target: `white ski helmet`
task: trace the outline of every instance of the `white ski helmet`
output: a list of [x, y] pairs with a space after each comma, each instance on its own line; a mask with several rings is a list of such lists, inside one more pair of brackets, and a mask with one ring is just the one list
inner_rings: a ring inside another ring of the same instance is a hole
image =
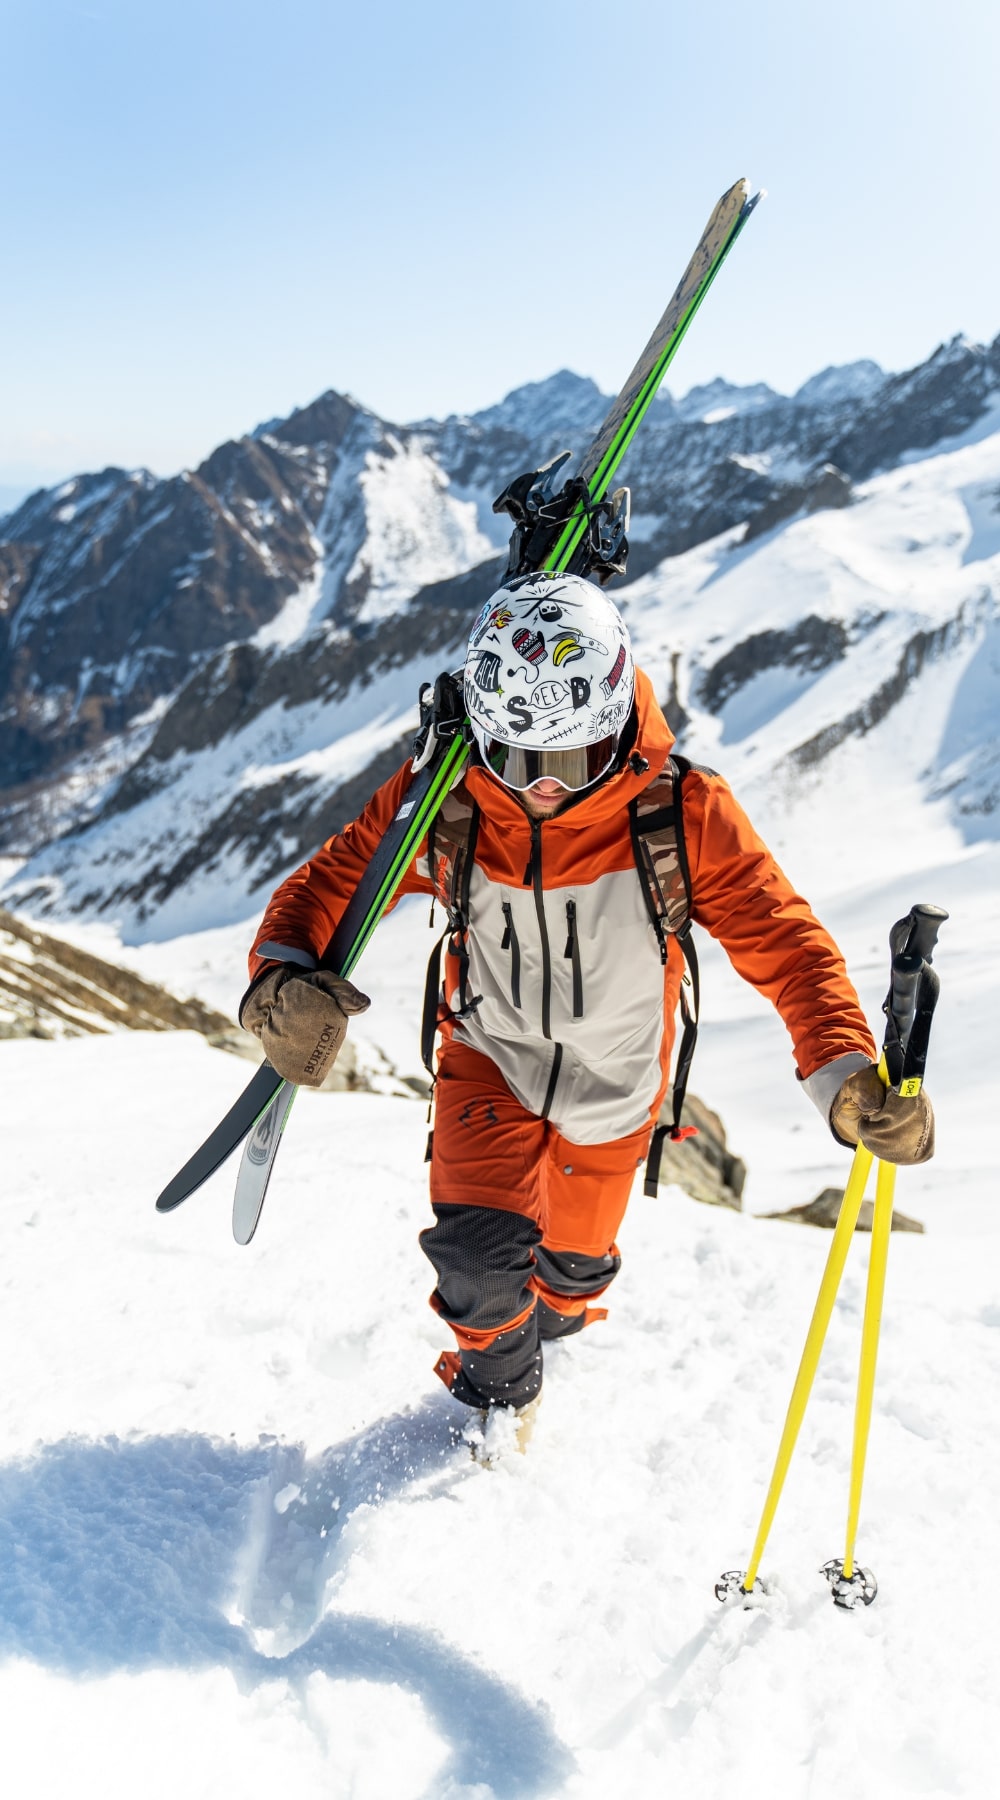
[[539, 573], [512, 579], [486, 601], [473, 627], [466, 660], [464, 686], [466, 708], [483, 761], [507, 786], [523, 791], [542, 778], [553, 779], [572, 792], [593, 784], [611, 767], [634, 700], [634, 664], [627, 629], [614, 603], [590, 582], [576, 575]]

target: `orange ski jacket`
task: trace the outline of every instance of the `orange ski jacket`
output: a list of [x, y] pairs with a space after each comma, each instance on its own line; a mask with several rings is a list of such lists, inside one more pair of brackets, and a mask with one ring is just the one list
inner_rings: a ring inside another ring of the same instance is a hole
[[[467, 768], [456, 791], [481, 809], [468, 904], [467, 988], [478, 1004], [449, 1024], [457, 1039], [490, 1056], [521, 1103], [579, 1144], [607, 1142], [633, 1133], [657, 1113], [666, 1088], [683, 963], [678, 941], [670, 937], [665, 967], [635, 866], [627, 803], [663, 770], [674, 740], [646, 676], [637, 670], [638, 754], [647, 766], [638, 775], [630, 765], [553, 818], [531, 822], [514, 795], [482, 767]], [[799, 1077], [825, 1117], [845, 1075], [875, 1059], [875, 1046], [839, 950], [756, 833], [722, 777], [694, 766], [683, 781], [683, 829], [690, 875], [692, 920], [721, 942], [737, 972], [774, 1003], [790, 1034]], [[279, 944], [307, 964], [320, 959], [379, 840], [398, 810], [410, 775], [409, 762], [374, 794], [361, 815], [283, 882], [270, 901], [250, 955], [251, 980], [273, 959], [257, 956], [258, 944]], [[433, 893], [424, 844], [406, 873], [398, 893]], [[457, 957], [447, 957], [444, 999], [452, 1013], [459, 1009]]]

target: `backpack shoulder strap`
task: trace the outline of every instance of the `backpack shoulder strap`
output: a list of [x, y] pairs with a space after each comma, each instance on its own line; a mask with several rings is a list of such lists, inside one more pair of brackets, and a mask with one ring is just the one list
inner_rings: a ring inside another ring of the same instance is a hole
[[448, 926], [431, 951], [426, 976], [421, 1031], [421, 1051], [424, 1064], [433, 1077], [433, 1053], [439, 1015], [442, 952], [446, 938], [459, 963], [459, 1004], [455, 1016], [463, 1016], [476, 1008], [481, 997], [470, 998], [468, 987], [469, 962], [467, 940], [469, 898], [480, 819], [479, 807], [458, 790], [449, 793], [428, 830], [426, 866], [436, 894], [447, 910]]
[[680, 994], [682, 1033], [672, 1085], [672, 1124], [654, 1127], [645, 1172], [644, 1193], [656, 1197], [663, 1141], [668, 1134], [674, 1142], [692, 1134], [694, 1128], [681, 1125], [681, 1117], [691, 1064], [696, 1046], [700, 1000], [700, 982], [697, 955], [691, 928], [691, 885], [683, 822], [683, 781], [692, 768], [699, 767], [677, 753], [669, 758], [661, 774], [629, 804], [633, 850], [646, 904], [659, 943], [662, 961], [666, 962], [668, 936], [676, 935], [686, 966]]
[[662, 961], [666, 960], [668, 934], [682, 935], [689, 926], [691, 909], [690, 878], [684, 838], [682, 800], [683, 779], [691, 765], [683, 758], [676, 756], [668, 759], [661, 774], [630, 802], [629, 809], [633, 851], [648, 911], [659, 943]]

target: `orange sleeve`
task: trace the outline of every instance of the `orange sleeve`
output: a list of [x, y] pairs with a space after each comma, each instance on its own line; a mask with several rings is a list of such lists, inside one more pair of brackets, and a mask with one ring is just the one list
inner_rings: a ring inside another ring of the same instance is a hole
[[874, 1060], [878, 1053], [840, 951], [803, 898], [798, 895], [721, 778], [694, 769], [685, 777], [683, 795], [685, 839], [690, 867], [693, 918], [721, 942], [737, 972], [775, 1005], [791, 1037], [799, 1075], [804, 1079], [843, 1054], [858, 1053]]
[[[328, 841], [276, 889], [269, 902], [248, 959], [251, 981], [267, 963], [257, 955], [257, 945], [272, 941], [288, 947], [307, 951], [320, 960], [373, 854], [397, 811], [412, 777], [409, 760], [371, 798], [361, 815]], [[430, 882], [418, 875], [415, 868], [417, 851], [397, 891], [397, 898], [409, 892], [432, 892]]]

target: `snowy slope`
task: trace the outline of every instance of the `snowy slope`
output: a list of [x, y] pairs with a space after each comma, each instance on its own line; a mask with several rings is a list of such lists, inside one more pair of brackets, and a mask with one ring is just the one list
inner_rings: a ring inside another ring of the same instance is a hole
[[[926, 1222], [926, 1237], [894, 1237], [858, 1552], [880, 1578], [878, 1603], [861, 1617], [837, 1614], [817, 1569], [842, 1547], [867, 1240], [856, 1240], [803, 1436], [762, 1567], [770, 1594], [759, 1610], [724, 1612], [711, 1590], [722, 1569], [745, 1564], [829, 1238], [755, 1217], [844, 1178], [846, 1161], [795, 1089], [787, 1041], [772, 1012], [705, 945], [705, 1016], [695, 1079], [751, 1167], [744, 1215], [696, 1206], [674, 1190], [632, 1200], [609, 1322], [549, 1354], [545, 1401], [528, 1458], [490, 1473], [476, 1467], [455, 1432], [465, 1419], [430, 1373], [446, 1335], [425, 1303], [432, 1279], [415, 1239], [426, 1218], [423, 1105], [373, 1096], [302, 1097], [292, 1118], [258, 1238], [243, 1252], [229, 1238], [231, 1167], [168, 1219], [151, 1210], [154, 1192], [243, 1087], [245, 1067], [187, 1037], [0, 1046], [8, 1114], [0, 1252], [7, 1282], [0, 1352], [19, 1377], [4, 1389], [0, 1482], [0, 1676], [7, 1765], [31, 1794], [240, 1796], [426, 1800], [603, 1800], [607, 1794], [855, 1800], [992, 1793], [992, 1732], [1000, 1659], [982, 1580], [992, 1561], [1000, 1456], [987, 1422], [1000, 1399], [1000, 1287], [992, 1119], [1000, 961], [995, 954], [1000, 847], [966, 841], [940, 800], [921, 808], [920, 768], [889, 718], [832, 752], [795, 810], [766, 764], [752, 809], [839, 938], [874, 1026], [886, 984], [887, 928], [917, 898], [950, 908], [937, 959], [944, 984], [928, 1070], [940, 1122], [937, 1158], [899, 1176], [899, 1204]], [[358, 974], [375, 999], [361, 1026], [412, 1068], [427, 909], [409, 902], [380, 931]], [[138, 967], [232, 1008], [250, 922], [129, 951]], [[897, 768], [889, 822], [872, 771]], [[110, 928], [76, 925], [74, 935], [109, 951]], [[897, 812], [908, 828], [885, 843]]]
[[[888, 733], [897, 784], [901, 757], [920, 804], [921, 830], [958, 827], [967, 842], [994, 836], [1000, 789], [995, 727], [1000, 691], [997, 621], [1000, 592], [1000, 434], [994, 414], [971, 434], [860, 486], [851, 506], [811, 513], [743, 543], [741, 527], [664, 561], [619, 592], [640, 655], [673, 717], [690, 714], [684, 750], [724, 771], [756, 806], [778, 807], [793, 822], [810, 807], [819, 777], [848, 824], [878, 733]], [[338, 642], [328, 671], [318, 652], [302, 651], [304, 693], [296, 700], [281, 692], [227, 732], [222, 725], [197, 747], [181, 744], [158, 762], [151, 791], [107, 812], [82, 835], [57, 841], [30, 860], [4, 899], [63, 917], [81, 911], [119, 921], [126, 937], [167, 937], [235, 919], [312, 849], [307, 821], [336, 814], [340, 794], [359, 807], [366, 793], [347, 789], [413, 729], [418, 684], [459, 651], [402, 645], [385, 667]], [[411, 481], [415, 522], [430, 464], [416, 457], [410, 476], [402, 452], [392, 463], [394, 483]], [[462, 636], [466, 614], [430, 613], [426, 631]], [[894, 804], [892, 832], [880, 835], [891, 864], [905, 818]], [[393, 589], [372, 579], [365, 606], [389, 605]], [[192, 712], [207, 717], [221, 697], [209, 683]], [[835, 758], [836, 782], [824, 771]]]
[[[1000, 1397], [1000, 1297], [983, 1083], [969, 1083], [966, 1051], [1000, 998], [977, 950], [997, 869], [992, 848], [926, 877], [929, 895], [954, 907], [938, 956], [945, 986], [931, 1065], [942, 1130], [937, 1161], [899, 1177], [900, 1202], [928, 1222], [926, 1238], [895, 1237], [859, 1551], [882, 1583], [877, 1605], [861, 1617], [836, 1613], [817, 1568], [841, 1546], [867, 1240], [856, 1241], [808, 1421], [763, 1567], [770, 1595], [761, 1610], [723, 1612], [711, 1592], [719, 1571], [746, 1561], [827, 1237], [697, 1205], [672, 1190], [632, 1201], [610, 1321], [550, 1354], [545, 1402], [528, 1458], [485, 1473], [455, 1435], [462, 1416], [430, 1372], [445, 1335], [425, 1301], [431, 1278], [414, 1239], [426, 1216], [423, 1106], [371, 1096], [300, 1099], [257, 1240], [242, 1252], [229, 1239], [230, 1174], [224, 1172], [175, 1216], [155, 1216], [153, 1193], [243, 1084], [244, 1068], [188, 1037], [0, 1046], [10, 1122], [4, 1138], [8, 1197], [0, 1222], [7, 1285], [0, 1346], [19, 1380], [4, 1387], [0, 1511], [5, 1765], [22, 1793], [270, 1798], [279, 1784], [301, 1796], [462, 1800], [752, 1795], [827, 1800], [990, 1793], [998, 1651], [981, 1580], [992, 1559], [1000, 1453], [983, 1423]], [[793, 1197], [768, 1181], [793, 1169], [800, 1199], [844, 1165], [775, 1058], [766, 1022], [736, 1006], [714, 967], [698, 1087], [723, 1101], [761, 1202]], [[913, 896], [911, 878], [832, 908], [873, 1016], [884, 984], [883, 927]], [[382, 993], [401, 964], [393, 924], [374, 954]], [[95, 1133], [113, 1092], [116, 1124]]]
[[[111, 468], [34, 495], [5, 522], [0, 537], [0, 852], [27, 858], [69, 832], [76, 865], [89, 868], [88, 883], [73, 890], [37, 886], [31, 904], [59, 911], [153, 912], [207, 855], [202, 837], [166, 840], [164, 862], [136, 815], [133, 878], [123, 881], [95, 830], [174, 782], [177, 756], [208, 752], [282, 709], [290, 738], [310, 735], [309, 709], [326, 706], [329, 738], [336, 734], [335, 712], [348, 694], [411, 661], [417, 649], [442, 660], [452, 657], [498, 568], [506, 534], [490, 503], [504, 480], [590, 438], [608, 403], [592, 383], [565, 370], [473, 416], [395, 426], [332, 390], [288, 416], [216, 449], [199, 468], [167, 481]], [[757, 538], [797, 511], [845, 504], [855, 484], [988, 426], [1000, 392], [1000, 338], [990, 347], [957, 337], [913, 370], [888, 376], [869, 362], [820, 371], [792, 397], [718, 380], [677, 400], [661, 393], [620, 473], [633, 490], [631, 578], [651, 573], [663, 559], [747, 524]], [[357, 794], [307, 770], [242, 798], [206, 759], [212, 850], [236, 856], [252, 889], [274, 820], [320, 837], [349, 815]]]
[[[746, 1563], [828, 1237], [756, 1217], [844, 1180], [846, 1161], [797, 1090], [784, 1028], [705, 943], [704, 1019], [694, 1079], [750, 1167], [744, 1215], [700, 1207], [673, 1191], [632, 1200], [609, 1321], [550, 1354], [545, 1399], [529, 1457], [488, 1474], [455, 1435], [463, 1417], [430, 1372], [446, 1336], [425, 1303], [432, 1279], [415, 1239], [427, 1217], [423, 1104], [384, 1096], [303, 1096], [292, 1115], [259, 1236], [242, 1252], [229, 1238], [231, 1167], [168, 1219], [151, 1210], [156, 1191], [245, 1085], [247, 1067], [187, 1036], [0, 1044], [5, 1103], [0, 1350], [9, 1378], [0, 1399], [0, 1666], [6, 1785], [15, 1795], [214, 1796], [442, 1800], [604, 1800], [604, 1796], [856, 1800], [990, 1795], [1000, 1656], [983, 1576], [992, 1566], [1000, 1457], [990, 1423], [1000, 1396], [1000, 1290], [994, 1142], [998, 944], [1000, 442], [996, 422], [863, 484], [849, 508], [803, 516], [745, 543], [737, 529], [657, 566], [624, 591], [638, 653], [685, 726], [684, 749], [727, 774], [754, 820], [840, 941], [874, 1027], [887, 982], [887, 929], [917, 899], [949, 908], [937, 959], [943, 986], [927, 1078], [940, 1118], [938, 1156], [899, 1177], [899, 1205], [925, 1222], [926, 1236], [894, 1237], [859, 1553], [880, 1577], [879, 1602], [860, 1617], [836, 1613], [817, 1568], [841, 1551], [867, 1241], [856, 1241], [806, 1427], [763, 1566], [770, 1594], [761, 1609], [722, 1611], [711, 1590], [719, 1571]], [[405, 656], [363, 688], [270, 709], [200, 751], [178, 746], [170, 783], [35, 862], [23, 887], [46, 882], [61, 911], [92, 897], [67, 934], [232, 1013], [256, 911], [276, 874], [220, 838], [217, 858], [143, 915], [141, 897], [94, 918], [98, 896], [212, 838], [222, 805], [309, 777], [331, 788], [397, 743], [423, 668]], [[404, 1074], [414, 1072], [428, 909], [408, 902], [381, 929], [357, 974], [374, 1001], [351, 1035]]]

